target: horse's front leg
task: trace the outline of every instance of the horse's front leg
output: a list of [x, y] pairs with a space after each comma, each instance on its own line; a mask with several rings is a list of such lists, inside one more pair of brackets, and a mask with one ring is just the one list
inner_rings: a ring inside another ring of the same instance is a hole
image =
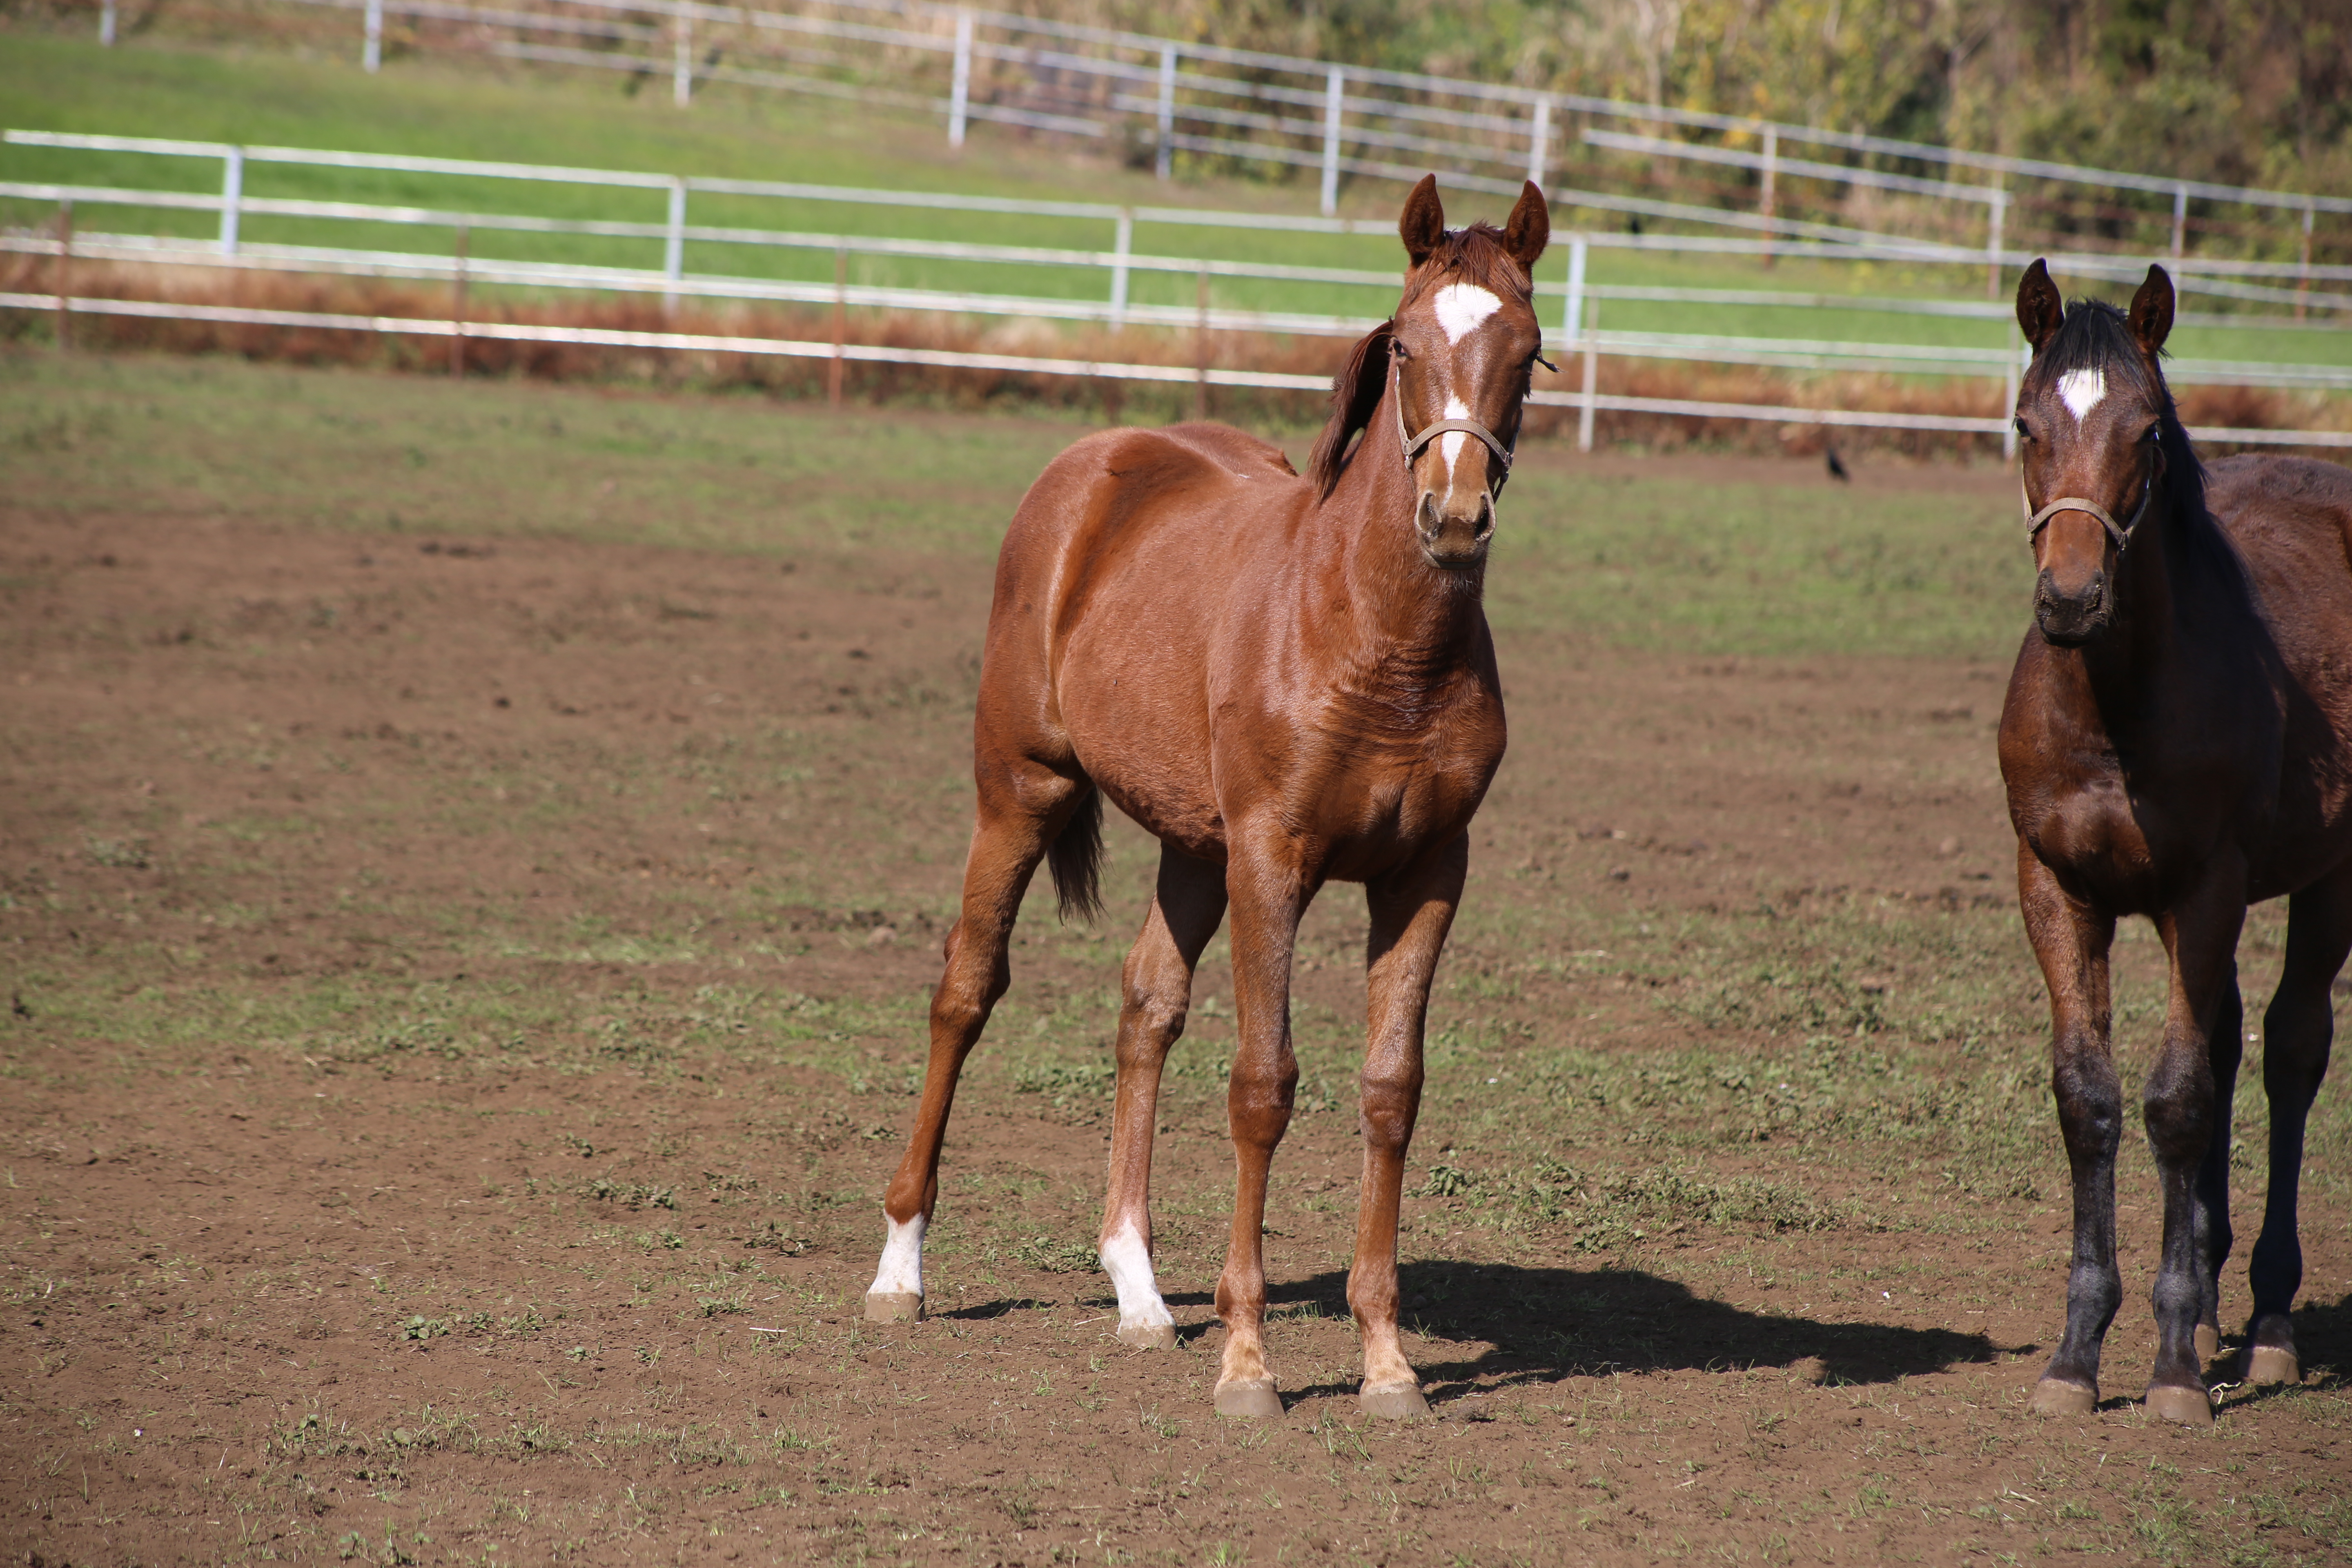
[[1264, 1217], [1271, 1160], [1291, 1118], [1297, 1072], [1290, 1037], [1288, 992], [1297, 927], [1311, 893], [1296, 848], [1286, 843], [1244, 844], [1236, 838], [1227, 873], [1237, 1034], [1229, 1082], [1229, 1123], [1236, 1152], [1237, 1178], [1228, 1258], [1215, 1291], [1216, 1309], [1228, 1331], [1213, 1405], [1219, 1415], [1255, 1417], [1279, 1415], [1283, 1407], [1264, 1355], [1263, 1327], [1266, 1294], [1263, 1258]]
[[1368, 960], [1369, 1042], [1360, 1080], [1364, 1157], [1356, 1247], [1349, 1284], [1349, 1301], [1364, 1346], [1365, 1375], [1359, 1399], [1368, 1415], [1398, 1418], [1426, 1416], [1428, 1406], [1401, 1343], [1397, 1253], [1402, 1177], [1423, 1086], [1423, 1036], [1429, 992], [1466, 875], [1468, 837], [1465, 832], [1402, 870], [1366, 888], [1370, 918]]
[[2208, 1426], [2213, 1417], [2195, 1336], [2210, 1281], [2198, 1187], [2201, 1170], [2215, 1142], [2217, 1115], [2211, 1032], [2235, 992], [2235, 952], [2245, 912], [2245, 868], [2233, 852], [2214, 859], [2199, 887], [2157, 921], [2170, 960], [2170, 983], [2164, 1040], [2145, 1083], [2142, 1110], [2164, 1200], [2163, 1246], [2152, 1296], [2159, 1342], [2147, 1398], [2148, 1411], [2163, 1419]]
[[2050, 994], [2053, 1033], [2053, 1087], [2072, 1173], [2074, 1246], [2068, 1283], [2066, 1325], [2058, 1348], [2033, 1391], [2032, 1409], [2044, 1415], [2087, 1415], [2098, 1405], [2098, 1376], [2104, 1339], [2120, 1302], [2121, 1289], [2116, 1258], [2114, 1170], [2121, 1127], [2121, 1094], [2111, 1055], [2108, 960], [2114, 917], [2072, 900], [2021, 837], [2018, 851], [2021, 910]]

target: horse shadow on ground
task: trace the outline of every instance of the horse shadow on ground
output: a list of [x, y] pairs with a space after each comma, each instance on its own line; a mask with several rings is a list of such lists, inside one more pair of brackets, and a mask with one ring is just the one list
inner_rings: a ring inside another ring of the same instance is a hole
[[[1683, 1283], [1636, 1269], [1604, 1267], [1587, 1270], [1500, 1264], [1430, 1261], [1406, 1264], [1400, 1270], [1405, 1325], [1463, 1354], [1415, 1356], [1424, 1388], [1434, 1397], [1499, 1387], [1551, 1384], [1572, 1377], [1686, 1370], [1725, 1372], [1777, 1367], [1816, 1383], [1865, 1385], [1977, 1363], [2040, 1347], [1999, 1345], [1980, 1332], [1752, 1312], [1696, 1293]], [[1269, 1287], [1269, 1324], [1286, 1317], [1347, 1317], [1346, 1273], [1338, 1270]], [[1286, 1390], [1293, 1397], [1355, 1393], [1350, 1383]], [[1206, 1292], [1171, 1292], [1171, 1306], [1209, 1305]], [[1216, 1331], [1214, 1321], [1180, 1330], [1187, 1338]]]

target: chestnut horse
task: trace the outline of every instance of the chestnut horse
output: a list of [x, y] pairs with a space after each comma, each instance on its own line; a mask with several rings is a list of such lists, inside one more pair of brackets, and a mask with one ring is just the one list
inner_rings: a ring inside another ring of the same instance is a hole
[[961, 1068], [1008, 983], [1007, 941], [1034, 868], [1049, 860], [1065, 913], [1094, 910], [1104, 796], [1162, 841], [1155, 897], [1124, 967], [1108, 1185], [1098, 1252], [1119, 1298], [1119, 1339], [1139, 1348], [1174, 1344], [1173, 1324], [1155, 1283], [1148, 1194], [1159, 1078], [1185, 1022], [1195, 963], [1229, 909], [1237, 1031], [1227, 1103], [1238, 1168], [1230, 1246], [1214, 1300], [1227, 1332], [1214, 1403], [1219, 1414], [1263, 1417], [1283, 1410], [1264, 1352], [1263, 1223], [1270, 1162], [1290, 1119], [1297, 1075], [1287, 1015], [1294, 933], [1317, 890], [1332, 879], [1364, 883], [1370, 910], [1368, 1050], [1360, 1077], [1363, 1182], [1349, 1299], [1364, 1346], [1363, 1408], [1391, 1417], [1428, 1413], [1398, 1333], [1397, 1228], [1403, 1163], [1420, 1104], [1427, 994], [1465, 879], [1469, 827], [1506, 748], [1503, 704], [1483, 602], [1484, 567], [1540, 339], [1531, 272], [1549, 238], [1548, 205], [1528, 184], [1501, 232], [1483, 224], [1447, 233], [1433, 175], [1410, 194], [1399, 226], [1410, 263], [1396, 315], [1353, 346], [1304, 479], [1275, 447], [1218, 424], [1105, 431], [1077, 442], [1045, 468], [1011, 521], [998, 566], [974, 722], [978, 820], [930, 1018], [929, 1065], [907, 1151], [885, 1197], [888, 1238], [866, 1307], [869, 1321], [906, 1321], [921, 1313], [920, 1244], [934, 1207], [940, 1146]]
[[2232, 1098], [2244, 1040], [2234, 952], [2249, 903], [2286, 895], [2290, 913], [2283, 973], [2264, 1018], [2264, 1083], [2272, 1115], [2266, 1214], [2252, 1258], [2252, 1307], [2241, 1368], [2254, 1384], [2301, 1376], [2288, 1313], [2303, 1277], [2295, 1206], [2306, 1117], [2330, 1055], [2332, 984], [2352, 943], [2352, 470], [2312, 460], [2237, 457], [2201, 467], [2179, 420], [2158, 361], [2175, 311], [2171, 279], [2153, 266], [2126, 314], [2097, 301], [2064, 305], [2039, 259], [2019, 287], [2017, 318], [2034, 353], [2017, 400], [2028, 536], [2039, 571], [2033, 614], [2007, 694], [1998, 745], [2018, 850], [2021, 908], [2051, 996], [2055, 1099], [2073, 1171], [2074, 1237], [2064, 1333], [2032, 1402], [2043, 1414], [2082, 1414], [2096, 1408], [2102, 1342], [2119, 1304], [2113, 1175], [2124, 1109], [2110, 1045], [2109, 948], [2118, 915], [2151, 917], [2170, 961], [2166, 1025], [2142, 1100], [2164, 1201], [2163, 1244], [2152, 1298], [2160, 1337], [2147, 1405], [2158, 1417], [2198, 1425], [2212, 1419], [2203, 1363], [2219, 1354], [2219, 1274], [2231, 1245], [2227, 1191]]

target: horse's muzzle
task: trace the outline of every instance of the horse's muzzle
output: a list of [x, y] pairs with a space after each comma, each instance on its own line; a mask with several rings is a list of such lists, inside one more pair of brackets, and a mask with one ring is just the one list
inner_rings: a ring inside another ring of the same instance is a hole
[[1483, 565], [1496, 523], [1493, 495], [1483, 489], [1476, 491], [1473, 510], [1466, 514], [1449, 511], [1442, 508], [1434, 492], [1423, 489], [1416, 509], [1415, 526], [1423, 552], [1432, 563], [1443, 570], [1462, 571]]
[[2062, 646], [2078, 646], [2091, 640], [2105, 629], [2113, 618], [2113, 595], [2105, 572], [2095, 573], [2074, 592], [2064, 592], [2057, 586], [2051, 573], [2045, 569], [2038, 578], [2034, 601], [2035, 621], [2047, 640]]

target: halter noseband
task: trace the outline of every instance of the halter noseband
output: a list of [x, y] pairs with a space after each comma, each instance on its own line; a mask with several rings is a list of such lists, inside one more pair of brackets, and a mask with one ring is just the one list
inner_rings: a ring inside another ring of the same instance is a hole
[[1391, 357], [1390, 373], [1391, 403], [1405, 464], [1409, 467], [1433, 440], [1447, 432], [1459, 432], [1476, 437], [1487, 447], [1500, 467], [1490, 468], [1487, 489], [1491, 500], [1497, 499], [1510, 474], [1514, 456], [1511, 447], [1483, 424], [1465, 418], [1448, 418], [1430, 423], [1417, 436], [1408, 432], [1402, 408], [1401, 372]]
[[2029, 516], [2026, 535], [2030, 545], [2052, 517], [2060, 511], [2074, 510], [2084, 512], [2098, 521], [2113, 542], [2119, 557], [2126, 552], [2131, 533], [2143, 518], [2151, 501], [2154, 469], [2152, 465], [2144, 483], [2142, 500], [2128, 521], [2119, 524], [2111, 513], [2098, 502], [2081, 497], [2063, 497], [2050, 502]]

